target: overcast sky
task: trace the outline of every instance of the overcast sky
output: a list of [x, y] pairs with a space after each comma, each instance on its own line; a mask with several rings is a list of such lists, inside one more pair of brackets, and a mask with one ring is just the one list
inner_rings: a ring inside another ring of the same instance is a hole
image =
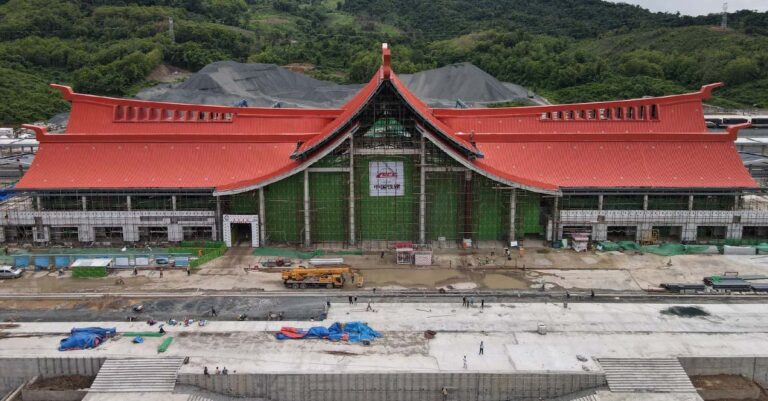
[[[661, 11], [674, 13], [678, 11], [683, 14], [692, 15], [703, 15], [711, 13], [718, 13], [722, 11], [723, 0], [609, 0], [607, 1], [626, 3], [639, 5], [652, 11]], [[755, 10], [763, 12], [768, 10], [768, 0], [730, 0], [728, 3], [728, 11], [732, 12], [743, 9]]]

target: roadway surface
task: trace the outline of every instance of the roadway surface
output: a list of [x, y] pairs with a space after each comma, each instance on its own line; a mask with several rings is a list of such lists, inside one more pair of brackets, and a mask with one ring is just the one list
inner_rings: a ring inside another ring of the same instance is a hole
[[[350, 297], [357, 297], [359, 304], [385, 304], [400, 303], [417, 304], [430, 303], [461, 304], [463, 297], [473, 298], [478, 305], [481, 300], [488, 302], [545, 303], [617, 303], [704, 304], [768, 304], [768, 295], [760, 294], [729, 295], [719, 294], [684, 295], [668, 293], [625, 292], [617, 291], [596, 293], [594, 299], [589, 291], [454, 291], [446, 294], [436, 291], [379, 291], [374, 295], [372, 291], [341, 292], [337, 291], [313, 290], [304, 292], [287, 291], [274, 293], [200, 293], [192, 295], [181, 295], [170, 292], [161, 293], [113, 294], [92, 294], [0, 295], [0, 321], [30, 322], [125, 321], [131, 316], [143, 321], [150, 319], [165, 321], [171, 319], [182, 320], [186, 318], [225, 321], [235, 321], [242, 314], [246, 314], [249, 320], [268, 320], [282, 313], [283, 319], [297, 321], [322, 320], [325, 316], [327, 302], [347, 304]], [[143, 310], [140, 314], [133, 311], [134, 305], [143, 305]], [[212, 316], [212, 309], [216, 310], [218, 316]]]

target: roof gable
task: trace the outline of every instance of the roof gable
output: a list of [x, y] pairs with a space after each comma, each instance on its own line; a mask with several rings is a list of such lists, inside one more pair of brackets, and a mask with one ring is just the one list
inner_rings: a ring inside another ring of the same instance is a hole
[[465, 156], [471, 159], [482, 157], [482, 153], [472, 144], [461, 137], [457, 131], [443, 123], [432, 115], [432, 110], [405, 87], [391, 68], [390, 62], [391, 58], [390, 50], [385, 42], [382, 47], [382, 65], [369, 82], [346, 104], [342, 107], [342, 111], [335, 120], [330, 123], [314, 138], [308, 141], [299, 143], [291, 157], [295, 159], [305, 159], [315, 151], [321, 148], [348, 128], [364, 111], [367, 107], [371, 107], [377, 96], [383, 91], [392, 90], [420, 121], [434, 130], [439, 137]]

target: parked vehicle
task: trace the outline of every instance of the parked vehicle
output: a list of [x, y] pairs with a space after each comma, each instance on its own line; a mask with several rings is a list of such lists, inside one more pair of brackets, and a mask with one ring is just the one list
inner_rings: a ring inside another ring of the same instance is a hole
[[21, 277], [23, 273], [23, 269], [19, 268], [15, 268], [11, 266], [6, 265], [2, 265], [0, 268], [0, 279], [8, 279], [17, 278]]
[[362, 287], [363, 283], [363, 277], [348, 266], [337, 266], [335, 267], [311, 268], [300, 267], [288, 270], [282, 272], [282, 278], [286, 287], [296, 289], [315, 288], [324, 287], [329, 289], [336, 288], [343, 288], [348, 279], [358, 287]]

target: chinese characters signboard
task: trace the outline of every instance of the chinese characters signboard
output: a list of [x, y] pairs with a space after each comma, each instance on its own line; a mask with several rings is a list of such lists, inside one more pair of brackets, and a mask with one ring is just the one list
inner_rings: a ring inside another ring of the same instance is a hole
[[404, 196], [404, 166], [402, 161], [371, 161], [369, 165], [369, 190], [370, 196]]

